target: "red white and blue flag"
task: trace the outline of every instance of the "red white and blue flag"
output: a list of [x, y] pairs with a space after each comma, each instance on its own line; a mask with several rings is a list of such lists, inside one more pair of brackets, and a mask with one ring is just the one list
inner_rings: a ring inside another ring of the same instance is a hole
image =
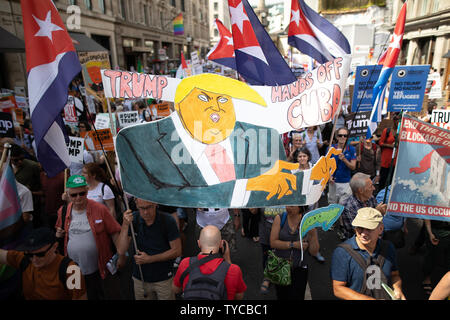
[[402, 7], [398, 17], [394, 32], [390, 39], [389, 47], [383, 56], [382, 62], [383, 66], [378, 79], [373, 89], [372, 104], [373, 105], [368, 128], [366, 135], [367, 140], [371, 138], [376, 130], [379, 122], [381, 122], [382, 109], [388, 80], [392, 73], [398, 59], [401, 49], [404, 32], [405, 22], [406, 18], [407, 2], [405, 2]]
[[228, 0], [231, 22], [231, 31], [232, 31], [236, 63], [236, 69], [241, 76], [249, 83], [253, 85], [266, 85], [271, 86], [288, 84], [297, 80], [295, 76], [260, 22], [247, 0]]
[[0, 231], [14, 224], [21, 218], [22, 212], [19, 200], [16, 183], [15, 177], [11, 167], [8, 160], [6, 165], [0, 181], [0, 192], [2, 195], [0, 198]]
[[302, 0], [291, 0], [291, 17], [288, 32], [288, 43], [303, 53], [310, 56], [321, 64], [334, 59], [336, 57], [341, 57], [352, 52], [347, 39], [335, 26], [312, 9]]
[[61, 114], [68, 97], [68, 87], [73, 78], [82, 70], [71, 39], [53, 2], [49, 0], [21, 0], [23, 22], [26, 53], [28, 92], [31, 115], [37, 150], [37, 157], [46, 173], [51, 177], [59, 173], [71, 164], [66, 145], [67, 136]]
[[215, 19], [215, 24], [220, 36], [220, 39], [211, 50], [207, 53], [207, 59], [214, 62], [225, 66], [232, 69], [236, 70], [235, 54], [234, 49], [233, 37], [231, 32], [227, 29], [219, 19]]

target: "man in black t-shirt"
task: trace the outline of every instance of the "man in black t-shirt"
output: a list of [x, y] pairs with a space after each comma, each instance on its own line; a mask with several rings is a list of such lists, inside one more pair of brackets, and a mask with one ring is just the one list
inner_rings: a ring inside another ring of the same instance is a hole
[[[172, 290], [173, 268], [174, 259], [182, 255], [180, 235], [175, 221], [172, 216], [157, 209], [157, 204], [139, 198], [135, 200], [138, 212], [131, 212], [131, 210], [124, 212], [122, 228], [119, 236], [118, 245], [118, 251], [119, 255], [123, 255], [128, 249], [132, 237], [130, 225], [132, 222], [136, 238], [137, 250], [133, 258], [133, 277], [136, 300], [150, 299], [151, 300], [175, 300]], [[142, 271], [143, 282], [139, 268], [139, 265]]]

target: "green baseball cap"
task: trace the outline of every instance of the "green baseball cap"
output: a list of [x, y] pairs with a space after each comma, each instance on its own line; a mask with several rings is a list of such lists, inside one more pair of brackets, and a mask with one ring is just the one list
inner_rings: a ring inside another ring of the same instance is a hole
[[66, 187], [69, 188], [75, 188], [80, 187], [87, 186], [87, 183], [85, 177], [81, 175], [73, 175], [69, 177], [66, 183]]

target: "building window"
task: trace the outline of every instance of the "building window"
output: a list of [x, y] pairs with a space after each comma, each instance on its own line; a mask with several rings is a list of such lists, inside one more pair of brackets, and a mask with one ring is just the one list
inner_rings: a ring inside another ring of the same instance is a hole
[[120, 1], [120, 5], [121, 17], [124, 19], [126, 19], [126, 13], [125, 0], [118, 0]]
[[171, 0], [171, 5], [174, 7], [176, 7], [176, 0]]
[[161, 28], [164, 29], [164, 14], [161, 10], [160, 12], [160, 18]]
[[92, 0], [84, 0], [86, 8], [89, 10], [92, 10]]
[[185, 11], [185, 0], [181, 0], [181, 9], [184, 13]]
[[214, 2], [214, 11], [218, 11], [218, 2]]
[[68, 0], [68, 4], [71, 5], [77, 5], [77, 0]]
[[146, 25], [148, 25], [148, 7], [147, 5], [143, 5], [143, 9], [144, 23]]
[[214, 29], [214, 37], [218, 37], [219, 35], [219, 33], [217, 29]]
[[98, 4], [101, 12], [104, 14], [106, 13], [106, 11], [105, 0], [98, 0]]

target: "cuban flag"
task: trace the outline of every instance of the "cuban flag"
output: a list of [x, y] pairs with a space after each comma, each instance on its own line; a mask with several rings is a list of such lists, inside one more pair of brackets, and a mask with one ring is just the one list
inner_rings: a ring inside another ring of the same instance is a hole
[[207, 59], [214, 62], [225, 66], [232, 69], [236, 70], [235, 54], [234, 49], [233, 37], [231, 33], [223, 24], [219, 19], [215, 19], [215, 23], [216, 27], [219, 31], [220, 39], [211, 50], [207, 53]]
[[66, 145], [67, 136], [61, 114], [68, 98], [68, 87], [73, 78], [82, 70], [71, 39], [54, 4], [49, 0], [21, 0], [22, 14], [23, 20], [26, 55], [28, 91], [32, 125], [34, 130], [38, 159], [48, 176], [52, 177], [68, 167], [71, 163]]
[[21, 218], [22, 212], [19, 200], [16, 183], [15, 177], [12, 169], [9, 163], [9, 158], [7, 164], [3, 167], [5, 168], [0, 181], [0, 191], [2, 195], [0, 198], [0, 231], [14, 224]]
[[297, 80], [295, 76], [260, 22], [247, 0], [228, 0], [231, 22], [231, 31], [232, 31], [236, 63], [236, 69], [241, 76], [250, 84], [255, 85], [265, 85], [272, 86], [289, 84]]
[[370, 118], [368, 129], [366, 135], [366, 139], [370, 139], [376, 130], [379, 122], [381, 122], [382, 108], [386, 91], [388, 80], [392, 73], [400, 53], [403, 39], [406, 16], [407, 3], [405, 2], [402, 7], [393, 33], [390, 38], [390, 43], [382, 61], [382, 68], [378, 79], [373, 89], [372, 103], [373, 107]]
[[332, 60], [336, 57], [340, 57], [351, 53], [350, 45], [347, 39], [335, 26], [312, 9], [302, 0], [291, 0], [291, 17], [288, 32], [288, 43], [303, 53], [308, 55], [322, 64], [328, 61]]

